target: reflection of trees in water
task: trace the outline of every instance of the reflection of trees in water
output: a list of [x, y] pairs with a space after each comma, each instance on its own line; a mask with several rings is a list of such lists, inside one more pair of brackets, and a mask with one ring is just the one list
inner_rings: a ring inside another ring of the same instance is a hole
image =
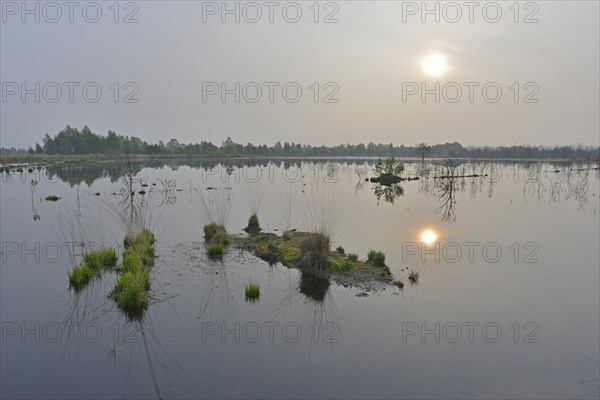
[[455, 178], [444, 178], [439, 180], [435, 186], [436, 195], [441, 204], [435, 211], [436, 213], [441, 214], [441, 221], [444, 222], [452, 223], [456, 221], [455, 209], [456, 201], [455, 187], [456, 183]]
[[162, 187], [161, 192], [163, 194], [163, 198], [159, 206], [166, 205], [174, 205], [177, 199], [175, 189], [176, 191], [176, 183], [175, 179], [167, 178], [163, 180], [157, 179], [159, 183], [160, 183]]
[[[594, 178], [595, 167], [589, 165], [583, 166], [575, 164], [552, 164], [550, 170], [544, 170], [542, 164], [531, 166], [525, 171], [523, 191], [523, 197], [525, 202], [532, 202], [537, 205], [558, 209], [563, 201], [575, 201], [577, 210], [585, 210], [589, 200], [590, 179]], [[593, 197], [598, 193], [592, 193]]]
[[398, 184], [392, 184], [388, 186], [376, 183], [373, 188], [374, 193], [378, 203], [379, 204], [382, 197], [384, 201], [394, 205], [396, 200], [400, 197], [404, 195], [404, 190], [402, 186]]

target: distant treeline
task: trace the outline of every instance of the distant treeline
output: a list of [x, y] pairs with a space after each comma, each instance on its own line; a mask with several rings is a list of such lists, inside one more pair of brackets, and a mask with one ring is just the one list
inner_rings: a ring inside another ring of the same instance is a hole
[[432, 145], [424, 143], [414, 146], [369, 143], [365, 144], [345, 144], [334, 146], [314, 146], [291, 142], [276, 142], [273, 146], [235, 143], [229, 137], [218, 146], [206, 140], [199, 143], [182, 144], [176, 139], [171, 139], [166, 143], [160, 141], [156, 144], [151, 144], [138, 138], [119, 135], [110, 130], [106, 136], [95, 134], [86, 126], [81, 130], [68, 126], [53, 137], [46, 133], [42, 144], [38, 143], [28, 149], [0, 149], [0, 155], [86, 155], [90, 154], [117, 155], [137, 154], [142, 155], [179, 155], [220, 157], [243, 156], [280, 157], [367, 156], [378, 157], [388, 156], [407, 157], [492, 158], [515, 158], [523, 159], [546, 158], [563, 158], [596, 160], [600, 159], [600, 147], [580, 147], [562, 146], [551, 147], [535, 146], [465, 147], [456, 142]]

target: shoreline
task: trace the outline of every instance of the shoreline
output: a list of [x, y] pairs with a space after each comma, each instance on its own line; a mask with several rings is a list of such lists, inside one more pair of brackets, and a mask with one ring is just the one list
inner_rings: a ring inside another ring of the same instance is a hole
[[[152, 160], [203, 160], [216, 162], [223, 161], [321, 161], [376, 161], [381, 158], [387, 157], [387, 155], [377, 156], [217, 156], [195, 155], [149, 155], [143, 154], [121, 155], [103, 155], [99, 154], [91, 155], [35, 155], [0, 155], [0, 165], [4, 166], [12, 164], [26, 165], [31, 164], [55, 164], [64, 163], [68, 164], [81, 163], [133, 162]], [[577, 162], [592, 163], [600, 163], [600, 159], [576, 158], [550, 158], [546, 157], [534, 158], [506, 158], [484, 157], [424, 157], [408, 157], [395, 156], [398, 161], [413, 162], [423, 161], [430, 162], [458, 161], [465, 162], [550, 162], [573, 163]]]

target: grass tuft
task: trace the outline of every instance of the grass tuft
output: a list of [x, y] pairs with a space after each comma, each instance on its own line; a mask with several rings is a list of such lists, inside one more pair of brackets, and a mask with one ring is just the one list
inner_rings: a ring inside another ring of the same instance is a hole
[[131, 249], [139, 255], [139, 260], [143, 265], [148, 266], [153, 264], [155, 255], [154, 244], [156, 240], [154, 234], [148, 229], [145, 228], [138, 232], [128, 232], [124, 239], [124, 247], [127, 249]]
[[81, 290], [90, 282], [94, 275], [94, 271], [90, 267], [85, 264], [75, 267], [69, 274], [69, 280], [70, 286], [77, 292]]
[[260, 286], [258, 283], [250, 282], [245, 287], [245, 295], [246, 299], [250, 301], [254, 301], [258, 299], [260, 296]]
[[348, 256], [348, 260], [353, 262], [357, 262], [358, 260], [358, 255], [355, 253], [349, 253]]
[[50, 201], [55, 202], [61, 199], [61, 198], [55, 195], [50, 195], [45, 198], [46, 201]]
[[417, 270], [411, 269], [409, 272], [408, 278], [412, 285], [413, 284], [419, 284], [420, 274]]
[[138, 253], [131, 247], [123, 253], [122, 270], [125, 272], [135, 272], [139, 270], [140, 266], [140, 257]]
[[115, 250], [111, 249], [101, 249], [103, 250], [91, 251], [86, 254], [84, 258], [84, 263], [94, 271], [97, 272], [104, 267], [111, 267], [116, 265], [117, 260], [117, 256]]
[[253, 213], [250, 217], [248, 223], [248, 227], [260, 228], [259, 223], [258, 217], [256, 213]]
[[204, 226], [205, 239], [207, 243], [219, 244], [223, 246], [229, 245], [230, 241], [224, 226], [219, 224], [211, 223]]
[[224, 252], [224, 246], [220, 244], [214, 243], [216, 244], [211, 244], [207, 249], [207, 253], [210, 258], [219, 258], [223, 256]]
[[300, 243], [301, 256], [300, 263], [310, 270], [321, 271], [327, 267], [329, 263], [330, 247], [330, 237], [322, 233], [315, 233], [303, 239]]
[[120, 275], [115, 284], [109, 296], [113, 298], [118, 307], [128, 315], [132, 319], [137, 319], [142, 316], [147, 306], [149, 297], [148, 292], [150, 288], [150, 278], [148, 270], [144, 269], [139, 269], [135, 271], [127, 271]]
[[370, 250], [367, 257], [368, 261], [376, 266], [383, 267], [385, 267], [385, 253], [384, 253], [380, 251]]

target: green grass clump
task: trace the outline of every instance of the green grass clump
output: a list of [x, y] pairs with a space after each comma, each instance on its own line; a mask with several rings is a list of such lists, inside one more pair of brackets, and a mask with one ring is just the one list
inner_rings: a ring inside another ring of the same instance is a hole
[[349, 253], [348, 256], [348, 260], [353, 262], [357, 262], [358, 260], [358, 255], [355, 253]]
[[247, 300], [253, 301], [257, 300], [260, 296], [260, 286], [258, 283], [250, 282], [245, 287], [245, 296]]
[[392, 283], [396, 286], [401, 289], [404, 288], [404, 281], [400, 278], [396, 280]]
[[52, 201], [54, 202], [59, 200], [61, 198], [55, 195], [50, 195], [45, 198], [46, 201]]
[[253, 213], [250, 217], [248, 223], [248, 227], [254, 227], [258, 228], [259, 226], [259, 222], [258, 217], [256, 213]]
[[133, 232], [128, 232], [124, 239], [124, 247], [127, 249], [131, 248], [139, 254], [141, 263], [147, 266], [153, 263], [155, 255], [154, 245], [155, 241], [155, 235], [149, 230], [145, 228], [137, 233]]
[[110, 267], [116, 265], [117, 260], [117, 256], [115, 250], [111, 249], [101, 249], [103, 250], [92, 251], [88, 252], [84, 257], [84, 263], [94, 271], [99, 271], [103, 267]]
[[134, 249], [130, 247], [123, 254], [122, 269], [126, 272], [134, 272], [139, 270], [140, 266], [140, 257], [138, 253]]
[[413, 269], [412, 268], [409, 272], [408, 278], [412, 285], [413, 284], [417, 284], [419, 281], [420, 277], [420, 273], [417, 271]]
[[220, 244], [215, 243], [208, 246], [207, 251], [208, 256], [211, 258], [219, 258], [223, 256], [224, 252], [224, 246]]
[[108, 296], [113, 299], [119, 308], [132, 320], [141, 319], [147, 307], [149, 299], [149, 292], [151, 284], [150, 279], [150, 275], [148, 267], [152, 264], [154, 255], [154, 246], [155, 238], [153, 233], [146, 228], [136, 233], [132, 232], [128, 233], [124, 239], [124, 244], [127, 249], [123, 252], [122, 269], [122, 273], [117, 279], [113, 288]]
[[78, 291], [84, 288], [91, 280], [94, 276], [94, 271], [90, 267], [85, 264], [75, 267], [69, 274], [69, 282], [71, 287]]
[[214, 223], [211, 223], [204, 226], [205, 239], [207, 243], [215, 243], [224, 246], [228, 245], [230, 242], [225, 227], [222, 225]]
[[316, 233], [304, 238], [300, 243], [301, 256], [300, 261], [306, 268], [317, 271], [321, 271], [327, 267], [330, 263], [330, 239], [327, 235], [320, 233]]
[[269, 241], [262, 241], [263, 235], [256, 235], [252, 240], [256, 247], [256, 252], [257, 256], [266, 261], [270, 264], [273, 264], [280, 260], [280, 251], [278, 246], [276, 243]]
[[385, 265], [385, 255], [384, 253], [380, 251], [370, 250], [367, 257], [368, 261], [376, 266], [384, 267]]
[[142, 268], [135, 271], [127, 271], [120, 275], [115, 283], [115, 285], [109, 295], [121, 310], [132, 319], [137, 319], [141, 317], [148, 304], [149, 296], [148, 292], [150, 288], [150, 277], [147, 269]]

